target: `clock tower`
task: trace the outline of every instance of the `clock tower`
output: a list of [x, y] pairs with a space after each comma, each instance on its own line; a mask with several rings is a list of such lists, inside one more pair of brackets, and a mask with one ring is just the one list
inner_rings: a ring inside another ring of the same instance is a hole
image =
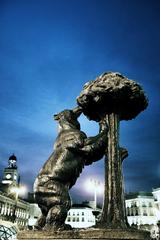
[[20, 177], [18, 172], [17, 165], [17, 159], [15, 155], [14, 154], [10, 156], [8, 160], [8, 167], [4, 169], [3, 177], [2, 182], [2, 184], [8, 186], [8, 187], [12, 185], [13, 186], [18, 186]]

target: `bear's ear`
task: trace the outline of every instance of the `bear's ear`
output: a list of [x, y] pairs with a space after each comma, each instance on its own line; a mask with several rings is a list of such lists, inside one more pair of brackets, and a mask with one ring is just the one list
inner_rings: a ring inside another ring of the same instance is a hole
[[82, 111], [82, 108], [79, 106], [76, 107], [72, 110], [74, 114], [75, 114], [77, 118], [81, 115]]
[[53, 115], [54, 119], [55, 120], [59, 120], [59, 114], [55, 114]]

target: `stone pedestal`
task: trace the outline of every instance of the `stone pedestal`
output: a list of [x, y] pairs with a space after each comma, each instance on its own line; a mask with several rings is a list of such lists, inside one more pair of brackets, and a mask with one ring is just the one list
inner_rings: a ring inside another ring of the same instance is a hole
[[23, 231], [18, 233], [17, 240], [25, 240], [30, 239], [34, 240], [45, 239], [43, 240], [50, 239], [54, 239], [52, 240], [61, 239], [83, 239], [87, 240], [91, 239], [100, 240], [98, 239], [111, 240], [149, 240], [150, 238], [150, 233], [145, 231], [141, 231], [132, 229], [125, 229], [127, 230], [121, 229], [87, 229], [85, 230], [80, 230], [60, 231], [53, 231], [55, 232], [49, 231]]

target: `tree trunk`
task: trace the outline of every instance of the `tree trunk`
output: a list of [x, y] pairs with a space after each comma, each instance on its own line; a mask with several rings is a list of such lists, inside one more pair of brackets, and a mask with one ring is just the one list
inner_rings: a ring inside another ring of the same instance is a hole
[[103, 227], [112, 228], [126, 228], [128, 224], [127, 223], [127, 222], [124, 199], [123, 181], [122, 168], [122, 162], [120, 149], [119, 144], [119, 116], [116, 114], [112, 113], [112, 114], [106, 116], [107, 123], [109, 128], [108, 135], [108, 147], [106, 151], [105, 164], [105, 186], [104, 201], [103, 205], [102, 214], [99, 225]]

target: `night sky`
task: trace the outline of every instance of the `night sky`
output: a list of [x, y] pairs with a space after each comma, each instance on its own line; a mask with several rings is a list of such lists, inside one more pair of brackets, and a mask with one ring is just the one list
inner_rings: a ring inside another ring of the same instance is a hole
[[[76, 104], [76, 99], [85, 83], [106, 71], [116, 71], [140, 83], [143, 87], [149, 100], [149, 107], [134, 120], [121, 122], [121, 146], [128, 148], [129, 156], [124, 163], [125, 188], [127, 192], [132, 191], [150, 191], [154, 188], [160, 187], [160, 67], [160, 0], [154, 0], [42, 0], [18, 0], [0, 0], [0, 175], [2, 175], [3, 168], [7, 166], [9, 156], [14, 152], [18, 159], [18, 165], [21, 176], [21, 182], [31, 190], [36, 174], [52, 152], [53, 144], [57, 134], [57, 126], [53, 119], [54, 114], [66, 108], [73, 108]], [[98, 179], [103, 183], [104, 172], [103, 160], [85, 168], [76, 185], [71, 192], [74, 201], [92, 199], [93, 193], [88, 193], [84, 186], [87, 179], [92, 178]], [[82, 130], [86, 132], [89, 137], [98, 134], [98, 124], [87, 120], [83, 115], [80, 120]]]

